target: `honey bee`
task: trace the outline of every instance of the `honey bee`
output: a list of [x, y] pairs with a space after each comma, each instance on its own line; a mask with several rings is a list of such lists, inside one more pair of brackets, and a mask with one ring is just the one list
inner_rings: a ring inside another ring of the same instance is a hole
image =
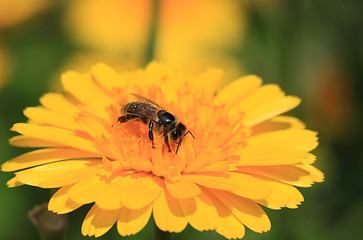
[[188, 132], [185, 125], [176, 119], [174, 115], [164, 109], [157, 104], [150, 100], [144, 97], [135, 94], [131, 94], [136, 98], [136, 101], [128, 103], [122, 107], [121, 111], [123, 115], [118, 118], [118, 122], [123, 123], [132, 120], [137, 120], [141, 121], [148, 126], [148, 132], [149, 138], [152, 143], [152, 148], [155, 148], [154, 143], [154, 136], [153, 131], [159, 134], [164, 136], [164, 141], [168, 148], [169, 152], [171, 151], [169, 143], [169, 140], [177, 144], [175, 154], [177, 154], [180, 145], [184, 137], [188, 134], [195, 138], [193, 134], [189, 130]]

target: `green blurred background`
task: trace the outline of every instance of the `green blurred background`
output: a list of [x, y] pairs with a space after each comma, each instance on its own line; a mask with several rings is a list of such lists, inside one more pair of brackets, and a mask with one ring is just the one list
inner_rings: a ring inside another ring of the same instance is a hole
[[[21, 112], [25, 107], [38, 105], [40, 96], [49, 91], [60, 91], [59, 76], [66, 69], [84, 71], [97, 62], [106, 62], [119, 70], [142, 67], [151, 59], [168, 61], [178, 66], [198, 72], [209, 66], [225, 68], [226, 72], [225, 84], [242, 74], [255, 74], [261, 76], [266, 83], [277, 83], [290, 95], [296, 95], [302, 98], [302, 105], [288, 114], [301, 118], [306, 123], [308, 128], [319, 132], [320, 146], [313, 152], [319, 157], [315, 165], [325, 173], [326, 181], [307, 189], [300, 189], [306, 200], [297, 210], [286, 209], [278, 211], [265, 209], [272, 222], [272, 231], [261, 235], [248, 230], [244, 239], [355, 239], [361, 236], [363, 217], [363, 144], [362, 124], [363, 96], [362, 92], [363, 68], [363, 2], [359, 0], [342, 1], [334, 0], [265, 0], [237, 1], [203, 0], [199, 1], [135, 0], [76, 1], [26, 0], [0, 0], [0, 150], [2, 163], [28, 150], [10, 147], [7, 140], [16, 134], [9, 131], [13, 123], [27, 121]], [[26, 213], [36, 205], [48, 201], [50, 194], [48, 190], [25, 186], [10, 189], [5, 186], [14, 173], [0, 173], [0, 239], [39, 239], [37, 232]], [[80, 232], [82, 221], [91, 206], [86, 206], [70, 214], [70, 223], [66, 239], [89, 239], [82, 236]], [[224, 239], [214, 232], [201, 233], [189, 227], [183, 232], [176, 235], [174, 239]], [[151, 239], [151, 223], [138, 234], [126, 239]], [[115, 227], [99, 239], [121, 239]]]

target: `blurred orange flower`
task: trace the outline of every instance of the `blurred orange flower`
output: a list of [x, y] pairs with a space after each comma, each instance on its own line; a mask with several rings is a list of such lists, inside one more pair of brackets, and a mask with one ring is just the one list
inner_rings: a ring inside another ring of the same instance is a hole
[[[65, 94], [48, 93], [40, 99], [42, 106], [28, 108], [23, 112], [29, 119], [29, 123], [17, 123], [11, 129], [21, 134], [10, 139], [11, 144], [22, 147], [35, 147], [40, 149], [19, 156], [3, 164], [2, 171], [18, 171], [8, 183], [10, 187], [26, 184], [43, 188], [60, 188], [49, 201], [49, 209], [60, 214], [68, 213], [87, 203], [94, 203], [82, 225], [82, 234], [97, 237], [103, 235], [117, 222], [117, 229], [121, 236], [136, 234], [147, 224], [152, 212], [156, 224], [162, 231], [181, 232], [189, 224], [199, 231], [214, 230], [227, 238], [243, 238], [246, 226], [257, 233], [270, 230], [270, 221], [260, 205], [273, 209], [279, 209], [283, 207], [296, 208], [304, 198], [294, 186], [309, 187], [315, 182], [323, 182], [323, 174], [311, 165], [316, 159], [309, 152], [317, 146], [316, 133], [305, 129], [304, 125], [296, 118], [279, 115], [297, 106], [301, 102], [297, 97], [286, 96], [277, 85], [262, 85], [261, 79], [252, 75], [239, 78], [216, 94], [216, 90], [223, 77], [221, 69], [211, 69], [197, 76], [187, 72], [179, 72], [164, 64], [150, 63], [145, 70], [126, 71], [119, 74], [105, 64], [93, 66], [91, 73], [67, 72], [61, 76]], [[141, 121], [119, 122], [122, 106], [132, 101], [130, 93], [141, 95], [162, 105], [179, 119], [195, 137], [185, 136], [176, 155], [176, 144], [172, 144], [170, 153], [162, 137], [155, 132], [155, 150], [148, 137], [148, 127]]]
[[27, 1], [21, 0], [0, 0], [0, 29], [11, 26], [23, 21], [41, 11], [45, 9], [51, 5], [51, 1], [45, 0], [25, 0]]
[[71, 35], [80, 43], [97, 50], [101, 50], [128, 60], [140, 62], [140, 66], [144, 63], [152, 29], [153, 8], [158, 7], [155, 36], [154, 59], [168, 62], [183, 69], [187, 68], [194, 71], [204, 70], [208, 66], [214, 66], [223, 67], [231, 75], [235, 77], [241, 73], [241, 67], [232, 54], [242, 43], [246, 23], [245, 16], [240, 1], [208, 0], [194, 1], [190, 0], [180, 1], [171, 1], [161, 0], [159, 6], [154, 6], [155, 1], [145, 0], [128, 1], [124, 0], [81, 0], [79, 1], [71, 1], [66, 16], [66, 26]]

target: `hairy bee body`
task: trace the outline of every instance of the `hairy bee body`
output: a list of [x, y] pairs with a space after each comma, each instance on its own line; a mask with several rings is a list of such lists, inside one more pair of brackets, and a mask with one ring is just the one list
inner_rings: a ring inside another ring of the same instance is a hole
[[177, 146], [176, 153], [177, 153], [182, 140], [186, 134], [190, 133], [194, 137], [190, 131], [186, 131], [186, 126], [177, 120], [174, 115], [168, 112], [158, 105], [150, 100], [138, 95], [133, 94], [137, 99], [137, 101], [128, 103], [123, 106], [121, 110], [123, 115], [118, 118], [119, 123], [123, 123], [132, 120], [139, 120], [148, 125], [149, 131], [149, 138], [152, 143], [152, 147], [155, 148], [153, 139], [153, 131], [160, 135], [164, 135], [164, 140], [168, 147], [169, 151], [170, 151], [169, 139], [174, 142], [178, 144]]

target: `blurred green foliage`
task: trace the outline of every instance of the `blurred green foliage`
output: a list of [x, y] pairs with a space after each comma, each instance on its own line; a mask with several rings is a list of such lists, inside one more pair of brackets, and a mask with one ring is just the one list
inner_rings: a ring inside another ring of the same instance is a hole
[[[363, 2], [358, 0], [342, 1], [314, 0], [276, 1], [272, 3], [268, 1], [251, 1], [248, 5], [241, 0], [241, 6], [247, 13], [248, 23], [244, 41], [236, 52], [232, 53], [244, 67], [245, 72], [261, 76], [266, 83], [278, 83], [287, 93], [300, 96], [303, 100], [301, 106], [290, 114], [302, 118], [309, 128], [319, 132], [320, 145], [314, 152], [319, 158], [315, 165], [325, 173], [326, 181], [308, 189], [300, 189], [306, 200], [298, 209], [293, 210], [287, 209], [276, 211], [265, 209], [272, 222], [272, 231], [261, 235], [248, 230], [244, 239], [295, 239], [299, 240], [312, 239], [357, 239], [360, 235], [363, 212], [363, 182], [362, 121], [363, 99], [362, 89], [363, 69], [363, 19], [361, 13]], [[66, 58], [81, 47], [72, 42], [61, 26], [65, 3], [58, 4], [15, 26], [0, 30], [0, 40], [11, 55], [12, 74], [8, 84], [0, 92], [0, 141], [1, 163], [27, 151], [9, 146], [8, 139], [15, 134], [9, 131], [13, 123], [27, 121], [21, 112], [25, 107], [38, 105], [38, 100], [41, 95], [49, 90], [50, 81], [59, 71]], [[4, 184], [12, 177], [13, 173], [0, 173], [0, 239], [38, 239], [38, 235], [27, 216], [27, 212], [35, 206], [49, 199], [49, 191], [25, 186], [9, 189]], [[87, 239], [80, 234], [80, 226], [90, 206], [85, 206], [71, 214], [67, 239]], [[223, 239], [214, 232], [201, 233], [189, 227], [184, 232], [175, 235], [174, 239]], [[125, 239], [151, 239], [151, 223], [136, 236]], [[121, 239], [114, 226], [102, 239]], [[344, 89], [348, 94], [334, 94], [330, 92], [330, 86], [336, 84], [336, 77], [339, 83], [337, 90]], [[335, 120], [335, 110], [339, 111], [343, 108], [340, 118]], [[324, 112], [325, 108], [333, 108], [332, 114]]]

